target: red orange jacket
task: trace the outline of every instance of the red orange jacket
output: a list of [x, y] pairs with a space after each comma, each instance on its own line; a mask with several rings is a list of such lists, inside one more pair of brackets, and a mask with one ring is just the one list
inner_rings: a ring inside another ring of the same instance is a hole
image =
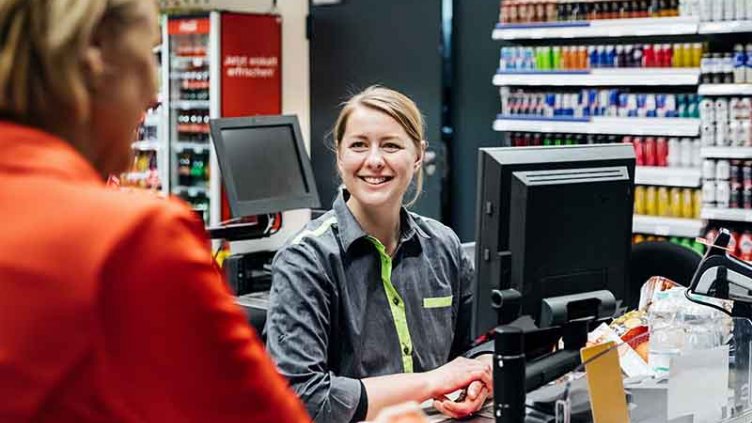
[[181, 202], [107, 189], [93, 168], [67, 143], [41, 131], [0, 121], [0, 351], [0, 422], [45, 421], [272, 422], [308, 421], [304, 409], [266, 355], [261, 344], [228, 293], [220, 274], [214, 269], [202, 225]]

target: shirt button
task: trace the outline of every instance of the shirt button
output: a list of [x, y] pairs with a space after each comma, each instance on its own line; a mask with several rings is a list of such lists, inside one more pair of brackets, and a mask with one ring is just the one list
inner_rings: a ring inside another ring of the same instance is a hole
[[406, 355], [410, 354], [410, 350], [408, 346], [404, 346], [403, 351], [404, 354]]
[[399, 306], [400, 302], [399, 298], [395, 297], [394, 296], [393, 301], [394, 305]]

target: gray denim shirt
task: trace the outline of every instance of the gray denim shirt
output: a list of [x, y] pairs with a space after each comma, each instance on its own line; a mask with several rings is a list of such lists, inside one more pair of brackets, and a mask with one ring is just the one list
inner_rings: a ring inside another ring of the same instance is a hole
[[267, 347], [280, 372], [285, 376], [305, 404], [310, 415], [318, 422], [345, 422], [351, 420], [360, 399], [362, 386], [359, 379], [398, 373], [427, 371], [440, 366], [462, 353], [470, 344], [470, 330], [473, 265], [462, 249], [458, 237], [451, 229], [436, 221], [402, 209], [400, 242], [392, 258], [385, 254], [382, 245], [364, 232], [345, 203], [348, 193], [339, 194], [330, 211], [310, 223], [276, 254], [273, 264], [273, 277], [267, 321]]

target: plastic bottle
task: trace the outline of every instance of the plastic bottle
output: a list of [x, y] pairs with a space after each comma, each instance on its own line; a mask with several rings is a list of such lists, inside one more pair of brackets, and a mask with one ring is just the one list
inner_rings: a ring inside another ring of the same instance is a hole
[[668, 291], [662, 291], [656, 293], [648, 312], [648, 326], [650, 335], [648, 363], [652, 370], [659, 375], [667, 373], [669, 371], [672, 358], [679, 355], [683, 345], [683, 337], [678, 329], [678, 322], [676, 318], [677, 312], [679, 307], [673, 295]]
[[746, 69], [747, 57], [746, 53], [742, 44], [736, 44], [734, 47], [734, 53], [733, 82], [737, 84], [746, 83]]

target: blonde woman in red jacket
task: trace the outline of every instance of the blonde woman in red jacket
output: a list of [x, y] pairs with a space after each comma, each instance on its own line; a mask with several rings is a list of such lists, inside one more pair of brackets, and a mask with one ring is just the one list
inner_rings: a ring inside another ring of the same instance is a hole
[[104, 176], [126, 170], [135, 125], [157, 91], [152, 49], [159, 40], [157, 8], [154, 0], [3, 0], [0, 5], [0, 218], [3, 222], [0, 234], [0, 422], [40, 421], [295, 422], [308, 420], [305, 411], [271, 363], [213, 267], [202, 225], [184, 203], [109, 189], [104, 186]]

